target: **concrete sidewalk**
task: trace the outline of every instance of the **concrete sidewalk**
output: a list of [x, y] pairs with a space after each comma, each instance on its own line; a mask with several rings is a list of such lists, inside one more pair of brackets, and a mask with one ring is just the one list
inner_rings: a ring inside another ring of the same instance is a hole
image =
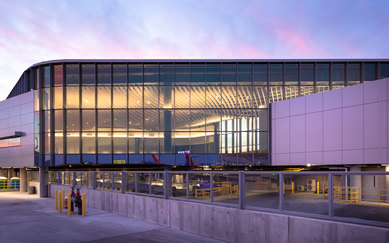
[[216, 240], [164, 227], [154, 224], [125, 217], [92, 208], [86, 208], [87, 215], [83, 217], [74, 212], [71, 217], [67, 216], [67, 211], [63, 210], [61, 214], [54, 209], [54, 200], [49, 198], [40, 198], [36, 195], [28, 195], [27, 193], [13, 192], [0, 192], [0, 241], [3, 242], [73, 242], [156, 242], [182, 243], [197, 242], [203, 243], [210, 242], [222, 242]]

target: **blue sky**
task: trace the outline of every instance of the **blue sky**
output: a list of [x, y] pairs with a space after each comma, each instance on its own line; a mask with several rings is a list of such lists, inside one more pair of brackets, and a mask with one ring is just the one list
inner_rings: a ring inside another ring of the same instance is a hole
[[389, 0], [383, 0], [253, 0], [237, 1], [226, 0], [126, 1], [83, 0], [44, 1], [18, 1], [0, 0], [0, 100], [5, 99], [23, 71], [33, 64], [42, 61], [54, 59], [93, 58], [101, 59], [108, 58], [128, 59], [135, 58], [251, 58], [389, 58], [389, 29], [387, 25], [389, 17]]

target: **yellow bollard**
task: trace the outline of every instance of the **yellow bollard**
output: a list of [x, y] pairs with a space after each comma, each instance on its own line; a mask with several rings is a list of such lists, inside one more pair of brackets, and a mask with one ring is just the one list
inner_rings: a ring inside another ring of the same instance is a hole
[[285, 183], [283, 183], [283, 194], [285, 194]]
[[276, 192], [279, 192], [279, 186], [277, 186]]
[[292, 182], [292, 194], [294, 194], [294, 182]]
[[62, 207], [65, 208], [65, 192], [66, 191], [62, 190]]
[[55, 199], [54, 197], [55, 201], [55, 210], [58, 210], [58, 192], [59, 191], [55, 190], [55, 195], [54, 193]]
[[85, 216], [85, 212], [86, 198], [85, 193], [82, 193], [82, 216]]
[[60, 214], [62, 211], [62, 205], [63, 201], [61, 200], [62, 196], [62, 192], [60, 190], [59, 193], [59, 206], [58, 209]]
[[66, 194], [68, 195], [67, 198], [68, 198], [67, 202], [68, 210], [68, 216], [71, 216], [71, 194], [70, 193]]
[[320, 186], [319, 181], [317, 181], [317, 195], [319, 195], [319, 188], [320, 190], [319, 184]]

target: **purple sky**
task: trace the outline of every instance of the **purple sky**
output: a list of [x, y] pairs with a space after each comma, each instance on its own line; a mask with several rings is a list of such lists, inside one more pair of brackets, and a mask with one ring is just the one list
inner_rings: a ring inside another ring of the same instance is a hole
[[97, 1], [66, 0], [60, 1], [16, 1], [0, 0], [0, 100], [5, 99], [23, 71], [33, 64], [42, 61], [54, 59], [93, 58], [101, 59], [106, 58], [130, 59], [135, 58], [389, 58], [389, 29], [387, 25], [389, 18], [389, 0], [258, 0], [232, 1], [228, 0], [124, 1]]

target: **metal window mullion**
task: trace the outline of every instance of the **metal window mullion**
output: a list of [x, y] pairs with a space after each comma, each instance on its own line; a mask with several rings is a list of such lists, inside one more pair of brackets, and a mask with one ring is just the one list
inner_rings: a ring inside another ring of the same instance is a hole
[[164, 199], [168, 199], [169, 198], [169, 194], [170, 184], [171, 184], [170, 181], [170, 175], [168, 171], [164, 171]]
[[189, 200], [189, 174], [190, 173], [186, 172], [186, 199]]
[[333, 66], [332, 68], [333, 64], [331, 61], [329, 64], [329, 90], [332, 90], [332, 85], [333, 87], [332, 80], [332, 72]]
[[103, 172], [102, 175], [103, 178], [101, 179], [103, 179], [102, 184], [102, 188], [104, 191], [105, 187], [105, 172]]
[[279, 173], [279, 210], [282, 211], [283, 211], [283, 203], [284, 199], [283, 190], [283, 173]]
[[148, 174], [149, 174], [149, 194], [152, 194], [152, 188], [151, 179], [152, 181], [151, 175], [152, 175], [150, 171]]
[[210, 201], [212, 204], [214, 197], [214, 190], [213, 186], [214, 174], [212, 173], [210, 173]]
[[95, 121], [95, 158], [95, 163], [98, 164], [98, 127], [98, 108], [97, 110], [98, 104], [98, 94], [97, 77], [97, 65], [98, 64], [94, 63], [94, 70], [95, 85], [94, 83], [95, 89], [95, 105], [94, 109]]
[[333, 208], [334, 210], [333, 201], [333, 173], [329, 173], [328, 178], [328, 206], [329, 204], [328, 212], [328, 216], [333, 218], [334, 214]]
[[96, 189], [97, 185], [97, 180], [96, 182], [97, 176], [97, 172], [95, 171], [93, 171], [93, 189]]
[[135, 172], [134, 176], [135, 182], [135, 192], [138, 192], [138, 173]]
[[70, 173], [73, 173], [73, 181], [72, 184], [73, 182], [73, 187], [75, 187], [77, 185], [76, 180], [77, 172], [76, 171], [74, 171]]
[[[111, 164], [113, 164], [113, 153], [114, 149], [113, 138], [114, 133], [113, 132], [113, 67], [112, 62], [108, 65], [110, 65], [110, 81], [111, 99], [110, 109], [111, 113], [111, 122], [110, 126], [111, 140], [111, 149], [110, 154], [111, 160]], [[113, 186], [112, 189], [114, 189]]]
[[121, 173], [122, 173], [121, 176], [121, 183], [122, 181], [121, 186], [121, 193], [125, 193], [125, 192], [127, 185], [126, 178], [126, 174], [123, 170]]
[[239, 171], [239, 182], [238, 186], [239, 190], [239, 207], [240, 209], [244, 209], [245, 205], [245, 175], [244, 171]]
[[82, 165], [82, 138], [81, 134], [82, 128], [82, 116], [81, 112], [82, 102], [82, 85], [81, 87], [82, 79], [82, 68], [80, 63], [79, 70], [79, 85], [78, 83], [79, 91], [79, 103], [78, 107], [79, 119], [79, 139], [79, 154], [80, 162]]
[[111, 176], [112, 184], [111, 190], [112, 190], [116, 189], [114, 187], [114, 178], [115, 180], [114, 176], [114, 172], [111, 172]]
[[348, 84], [348, 63], [347, 61], [344, 65], [344, 86], [346, 86], [347, 88]]

